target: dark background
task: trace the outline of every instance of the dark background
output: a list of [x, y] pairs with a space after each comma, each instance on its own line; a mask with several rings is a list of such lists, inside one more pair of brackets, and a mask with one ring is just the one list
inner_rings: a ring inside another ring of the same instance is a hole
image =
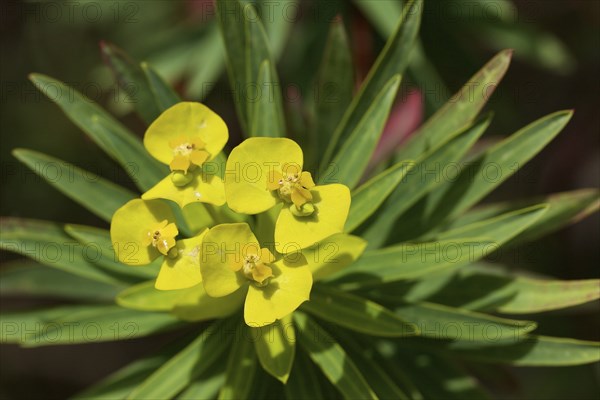
[[[42, 219], [107, 227], [103, 222], [18, 164], [11, 154], [13, 148], [25, 147], [46, 153], [107, 177], [133, 189], [133, 185], [108, 158], [26, 79], [30, 72], [40, 72], [66, 82], [108, 108], [141, 137], [145, 126], [129, 111], [107, 68], [103, 67], [98, 44], [101, 39], [117, 44], [138, 60], [157, 60], [157, 67], [188, 99], [200, 100], [205, 92], [189, 93], [189, 84], [196, 70], [203, 71], [220, 53], [213, 51], [203, 53], [200, 45], [211, 22], [210, 1], [110, 1], [102, 2], [82, 1], [70, 11], [59, 3], [26, 3], [5, 0], [0, 6], [1, 53], [0, 122], [0, 215]], [[542, 116], [560, 109], [575, 109], [575, 117], [559, 137], [512, 179], [505, 183], [487, 201], [519, 198], [600, 185], [600, 77], [600, 0], [563, 0], [515, 1], [516, 11], [503, 25], [465, 14], [453, 14], [448, 2], [429, 0], [426, 5], [421, 35], [425, 50], [446, 86], [454, 91], [502, 47], [515, 47], [515, 58], [508, 73], [487, 108], [495, 110], [495, 118], [486, 138], [506, 135]], [[138, 355], [145, 354], [168, 336], [122, 344], [101, 344], [21, 351], [14, 346], [0, 346], [0, 398], [64, 397], [103, 376]], [[316, 70], [330, 16], [341, 12], [353, 43], [359, 78], [365, 74], [384, 42], [372, 26], [350, 2], [328, 0], [326, 10], [317, 17], [309, 12], [295, 23], [290, 44], [283, 49], [280, 73], [283, 83], [306, 86]], [[515, 267], [566, 279], [598, 278], [600, 222], [597, 214], [582, 222], [515, 251], [505, 262]], [[600, 382], [600, 367], [596, 365], [567, 368], [506, 368], [507, 378], [494, 386], [497, 398], [597, 398]], [[537, 315], [532, 318], [540, 322], [540, 333], [600, 341], [597, 305]], [[215, 75], [215, 89], [203, 100], [224, 117], [236, 135], [235, 116], [222, 73]], [[25, 299], [2, 299], [1, 309], [32, 305]], [[173, 55], [187, 44], [196, 46], [200, 49], [188, 59]], [[320, 6], [312, 1], [302, 1], [303, 10]], [[3, 263], [16, 257], [3, 253]], [[52, 5], [63, 11], [59, 16]]]

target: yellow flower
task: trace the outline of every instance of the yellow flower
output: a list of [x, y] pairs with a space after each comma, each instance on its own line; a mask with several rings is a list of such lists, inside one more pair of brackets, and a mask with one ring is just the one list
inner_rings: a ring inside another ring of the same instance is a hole
[[233, 224], [222, 224], [210, 229], [203, 240], [200, 268], [206, 293], [213, 297], [222, 297], [247, 288], [244, 310], [246, 324], [255, 327], [268, 325], [290, 314], [309, 298], [312, 282], [312, 275], [305, 258], [299, 253], [277, 260], [269, 250], [261, 246], [248, 225], [243, 222]]
[[302, 170], [303, 162], [303, 154], [301, 149], [294, 141], [284, 138], [249, 138], [232, 150], [227, 162], [225, 177], [225, 195], [229, 207], [236, 212], [248, 214], [256, 214], [266, 211], [280, 203], [283, 205], [275, 226], [275, 247], [277, 251], [284, 254], [308, 247], [336, 233], [342, 232], [350, 207], [350, 191], [346, 186], [339, 184], [316, 186], [310, 173]]
[[125, 264], [134, 266], [147, 265], [159, 257], [165, 256], [155, 285], [157, 289], [165, 290], [180, 289], [194, 286], [201, 282], [201, 276], [199, 268], [200, 250], [202, 241], [207, 230], [195, 237], [188, 239], [176, 241], [176, 237], [179, 233], [174, 221], [175, 217], [167, 203], [157, 200], [145, 201], [138, 198], [130, 201], [116, 211], [112, 218], [110, 232], [114, 250], [119, 261]]
[[152, 156], [161, 162], [170, 166], [172, 173], [143, 195], [143, 199], [153, 199], [162, 198], [174, 201], [181, 207], [194, 202], [201, 202], [221, 205], [225, 204], [223, 181], [217, 173], [219, 167], [210, 162], [220, 153], [228, 139], [228, 129], [223, 120], [215, 113], [207, 107], [199, 103], [189, 102], [181, 102], [164, 111], [150, 126], [144, 135], [144, 146]]

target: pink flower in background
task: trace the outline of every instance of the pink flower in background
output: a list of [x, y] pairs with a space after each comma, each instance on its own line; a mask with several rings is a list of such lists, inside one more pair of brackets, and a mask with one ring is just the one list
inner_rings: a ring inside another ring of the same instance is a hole
[[423, 117], [422, 93], [415, 89], [410, 91], [404, 99], [393, 107], [386, 125], [376, 149], [370, 161], [368, 170], [370, 170], [383, 161], [389, 158], [416, 130], [421, 124]]

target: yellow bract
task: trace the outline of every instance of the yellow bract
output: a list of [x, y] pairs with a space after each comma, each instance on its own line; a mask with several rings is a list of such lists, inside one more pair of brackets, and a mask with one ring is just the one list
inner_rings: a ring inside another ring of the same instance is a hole
[[135, 199], [130, 201], [116, 211], [112, 218], [110, 232], [115, 252], [120, 262], [130, 265], [147, 265], [162, 254], [166, 255], [175, 245], [175, 241], [178, 231], [174, 224], [175, 218], [168, 205], [160, 201], [147, 201], [139, 199]]
[[243, 223], [222, 224], [210, 229], [203, 240], [200, 264], [204, 287], [208, 296], [219, 297], [226, 296], [236, 291], [243, 286], [248, 286], [248, 293], [246, 297], [244, 312], [246, 323], [251, 326], [265, 326], [291, 313], [303, 302], [308, 300], [312, 284], [312, 275], [302, 254], [295, 254], [292, 258], [276, 260], [269, 250], [262, 248], [247, 224]]
[[164, 111], [150, 126], [144, 135], [144, 145], [150, 154], [158, 160], [169, 165], [173, 172], [144, 194], [142, 199], [153, 199], [162, 198], [176, 202], [182, 208], [190, 203], [199, 202], [221, 205], [225, 204], [224, 187], [221, 177], [217, 173], [219, 166], [206, 163], [213, 159], [220, 153], [228, 139], [228, 132], [227, 127], [222, 119], [207, 107], [199, 103], [187, 102], [181, 102]]
[[314, 245], [332, 235], [343, 231], [344, 225], [348, 215], [351, 200], [350, 191], [345, 185], [336, 184], [317, 186], [312, 189], [314, 211], [311, 215], [298, 217], [294, 214], [293, 205], [282, 209], [276, 222], [275, 235], [275, 246], [277, 251], [283, 254], [299, 250]]
[[268, 189], [270, 174], [276, 171], [281, 174], [287, 171], [301, 171], [303, 163], [303, 154], [301, 149], [294, 141], [284, 138], [266, 138], [259, 137], [248, 139], [233, 149], [227, 160], [225, 176], [225, 192], [228, 205], [234, 211], [245, 214], [256, 214], [266, 211], [281, 201], [278, 195]]
[[172, 170], [180, 170], [186, 172], [192, 164], [200, 167], [206, 160], [212, 160], [222, 150], [228, 139], [228, 129], [223, 120], [215, 113], [203, 104], [192, 102], [181, 102], [164, 111], [150, 126], [144, 135], [144, 145], [150, 154], [161, 162], [170, 166]]
[[292, 140], [283, 138], [251, 138], [246, 140], [232, 151], [228, 159], [225, 176], [225, 191], [227, 203], [231, 209], [240, 213], [254, 214], [266, 211], [281, 202], [283, 206], [275, 227], [275, 239], [277, 251], [284, 254], [311, 246], [333, 234], [342, 232], [348, 215], [351, 199], [349, 190], [346, 186], [339, 184], [316, 186], [310, 173], [302, 170], [303, 156], [301, 148]]
[[187, 178], [188, 182], [181, 187], [173, 183], [173, 175], [169, 175], [142, 195], [142, 199], [148, 200], [155, 199], [166, 199], [176, 202], [182, 208], [189, 204], [199, 202], [213, 204], [219, 206], [225, 204], [225, 198], [223, 181], [220, 177], [214, 174], [210, 174], [203, 169], [198, 168], [187, 173]]
[[176, 244], [176, 254], [172, 257], [165, 258], [163, 262], [155, 284], [156, 289], [163, 290], [174, 290], [188, 288], [199, 284], [202, 280], [199, 264], [202, 240], [208, 231], [208, 228], [200, 234], [192, 238], [178, 241]]

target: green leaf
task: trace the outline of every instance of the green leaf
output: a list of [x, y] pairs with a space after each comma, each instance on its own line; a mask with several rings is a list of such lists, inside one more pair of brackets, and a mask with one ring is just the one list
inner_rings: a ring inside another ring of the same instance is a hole
[[331, 24], [324, 52], [315, 83], [314, 114], [310, 133], [315, 147], [315, 163], [323, 157], [336, 127], [342, 118], [352, 99], [355, 85], [354, 68], [351, 51], [342, 18], [336, 18]]
[[345, 232], [351, 232], [355, 229], [374, 213], [403, 180], [411, 169], [415, 166], [415, 162], [411, 161], [399, 162], [374, 177], [362, 185], [352, 193], [352, 200], [348, 217], [345, 226]]
[[122, 285], [123, 281], [115, 275], [101, 269], [92, 263], [98, 256], [98, 251], [96, 247], [83, 246], [66, 234], [60, 225], [51, 222], [14, 218], [1, 218], [0, 223], [2, 234], [0, 238], [0, 249], [21, 254], [49, 267], [55, 268], [74, 275], [117, 286]]
[[409, 400], [408, 395], [401, 389], [396, 384], [393, 379], [389, 376], [386, 368], [367, 354], [371, 352], [369, 348], [363, 346], [348, 333], [342, 330], [336, 330], [335, 335], [342, 346], [356, 363], [356, 364], [368, 383], [376, 394], [381, 399], [390, 399]]
[[[481, 38], [485, 45], [493, 49], [497, 49], [509, 47], [515, 50], [515, 57], [532, 64], [539, 68], [543, 68], [551, 71], [556, 74], [567, 75], [575, 70], [577, 61], [566, 45], [555, 35], [549, 31], [541, 31], [532, 24], [524, 23], [509, 23], [501, 21], [489, 21], [486, 17], [486, 21], [474, 21], [473, 26], [464, 34], [471, 34], [468, 32], [476, 32]], [[508, 11], [503, 15], [512, 15]]]
[[301, 309], [322, 319], [361, 333], [375, 336], [396, 337], [418, 335], [418, 329], [412, 324], [406, 322], [384, 307], [376, 303], [351, 294], [340, 291], [325, 285], [316, 285], [312, 288], [310, 301], [303, 303]]
[[303, 348], [309, 355], [312, 360], [321, 370], [328, 379], [342, 394], [344, 398], [351, 399], [357, 398], [366, 399], [377, 399], [377, 397], [368, 384], [353, 361], [349, 357], [344, 350], [326, 331], [310, 318], [303, 313], [297, 312], [293, 314], [297, 329], [299, 342]]
[[121, 49], [113, 44], [101, 41], [100, 46], [104, 62], [107, 64], [113, 73], [119, 86], [124, 91], [140, 117], [148, 125], [157, 118], [161, 111], [158, 107], [155, 101], [154, 95], [150, 88], [144, 72], [140, 66], [135, 62]]
[[477, 222], [440, 233], [434, 237], [438, 240], [445, 240], [464, 237], [487, 237], [494, 238], [498, 247], [525, 230], [532, 225], [546, 214], [549, 208], [547, 204], [539, 204], [533, 206], [499, 215], [492, 218]]
[[298, 351], [294, 359], [294, 363], [290, 377], [287, 383], [284, 387], [286, 399], [291, 400], [304, 400], [308, 399], [319, 400], [324, 400], [325, 398], [322, 391], [319, 376], [317, 371], [305, 352], [301, 351]]
[[444, 229], [453, 229], [530, 205], [544, 203], [549, 206], [548, 211], [542, 215], [539, 219], [514, 238], [504, 245], [506, 247], [533, 240], [546, 235], [565, 226], [578, 221], [597, 211], [600, 206], [598, 189], [582, 189], [580, 190], [558, 193], [526, 200], [488, 204], [471, 210], [447, 225]]
[[[267, 79], [270, 75], [269, 92], [272, 96], [270, 105], [278, 115], [276, 126], [285, 128], [282, 111], [283, 107], [278, 77], [273, 67], [275, 63], [269, 52], [269, 46], [266, 34], [260, 18], [252, 4], [235, 0], [216, 0], [217, 15], [227, 56], [229, 78], [231, 86], [235, 92], [234, 100], [242, 128], [249, 136], [255, 132], [253, 126], [261, 126], [253, 121], [258, 114], [255, 110], [255, 96], [264, 97], [264, 89], [258, 85], [257, 79]], [[271, 68], [261, 74], [260, 69], [264, 61], [268, 61]], [[276, 136], [285, 136], [284, 129], [270, 133]], [[244, 23], [239, 23], [241, 17]]]
[[[370, 111], [372, 105], [385, 89], [398, 75], [402, 75], [410, 59], [410, 53], [419, 29], [423, 4], [421, 0], [415, 0], [407, 3], [404, 7], [402, 17], [398, 23], [395, 33], [390, 37], [362, 85], [358, 94], [354, 98], [332, 136], [325, 154], [322, 160], [321, 171], [331, 168], [329, 164], [338, 149], [340, 143], [347, 143], [348, 138], [358, 135], [355, 129]], [[364, 157], [367, 163], [372, 149], [367, 148]], [[376, 132], [375, 145], [381, 132]], [[356, 173], [356, 179], [360, 179], [360, 173]]]
[[435, 241], [420, 243], [405, 243], [383, 249], [366, 252], [358, 261], [342, 271], [337, 276], [333, 276], [336, 285], [348, 290], [404, 279], [408, 279], [449, 268], [454, 269], [473, 262], [492, 253], [513, 237], [521, 232], [541, 217], [547, 210], [547, 205], [539, 205], [509, 213], [438, 235]]
[[4, 264], [0, 272], [0, 293], [4, 296], [11, 296], [46, 297], [91, 302], [113, 302], [119, 287], [83, 278], [39, 264], [33, 261], [23, 259]]
[[475, 261], [485, 256], [497, 248], [495, 242], [487, 239], [475, 238], [463, 238], [444, 241], [419, 243], [415, 244], [409, 243], [402, 244], [378, 250], [368, 251], [356, 262], [330, 278], [331, 283], [342, 290], [354, 290], [367, 287], [379, 286], [384, 283], [413, 278], [449, 268], [455, 268]]
[[472, 342], [472, 341], [489, 343], [493, 343], [501, 340], [506, 341], [518, 341], [524, 339], [526, 334], [534, 330], [537, 326], [536, 322], [501, 318], [476, 312], [425, 302], [415, 304], [409, 304], [396, 308], [397, 315], [418, 327], [422, 336], [437, 339], [448, 339]]
[[383, 360], [387, 368], [395, 369], [402, 367], [411, 383], [415, 385], [419, 398], [457, 400], [480, 400], [489, 398], [479, 385], [478, 379], [462, 369], [459, 364], [450, 357], [440, 354], [426, 352], [421, 349], [415, 350], [402, 348], [393, 360]]
[[[443, 102], [446, 100], [448, 91], [443, 81], [430, 61], [425, 54], [421, 40], [417, 37], [413, 48], [411, 52], [408, 69], [409, 73], [419, 88], [436, 88], [436, 91], [429, 90], [425, 90], [423, 94], [428, 104], [435, 110], [441, 107]], [[374, 29], [385, 39], [389, 38], [394, 32], [397, 21], [401, 18], [402, 12], [402, 1], [388, 1], [354, 0], [354, 3], [371, 23]]]
[[285, 384], [287, 382], [294, 360], [296, 339], [294, 327], [290, 315], [282, 320], [278, 320], [273, 324], [257, 328], [251, 328], [253, 333], [251, 337], [256, 338], [254, 343], [259, 362], [267, 372]]
[[24, 342], [23, 347], [34, 347], [50, 345], [61, 345], [83, 343], [128, 340], [143, 337], [178, 328], [183, 325], [179, 320], [168, 314], [162, 313], [137, 312], [116, 306], [91, 306], [87, 309], [62, 316], [54, 320], [46, 322], [36, 336]]
[[49, 77], [39, 74], [31, 74], [30, 78], [34, 85], [61, 108], [68, 118], [80, 128], [110, 156], [118, 162], [142, 191], [146, 191], [168, 174], [168, 169], [150, 156], [143, 146], [142, 142], [109, 114], [83, 95], [61, 82]]
[[155, 289], [154, 285], [156, 281], [152, 281], [144, 282], [130, 287], [119, 293], [116, 299], [117, 304], [123, 307], [135, 310], [148, 311], [167, 311], [171, 310], [182, 296], [190, 290], [188, 289], [163, 291]]
[[128, 395], [127, 399], [165, 399], [172, 398], [203, 373], [213, 368], [222, 358], [231, 342], [230, 331], [225, 329], [231, 325], [223, 321], [211, 325], [198, 336], [195, 340], [156, 370], [140, 385]]
[[47, 322], [56, 320], [62, 317], [88, 309], [88, 306], [82, 305], [70, 305], [51, 308], [25, 311], [3, 311], [0, 315], [0, 343], [9, 343], [20, 344], [32, 339], [38, 332], [42, 330]]
[[81, 169], [71, 164], [56, 158], [51, 157], [41, 153], [24, 149], [15, 149], [12, 154], [33, 171], [61, 192], [93, 213], [106, 221], [110, 221], [114, 212], [128, 201], [136, 197], [132, 192], [120, 186], [108, 181], [93, 173]]
[[[218, 399], [229, 399], [234, 400], [247, 398], [252, 386], [256, 367], [256, 354], [253, 342], [249, 337], [250, 333], [246, 333], [235, 339], [229, 355], [225, 382], [219, 393]], [[248, 326], [242, 324], [242, 329], [249, 330]]]
[[182, 392], [176, 399], [183, 400], [212, 399], [216, 397], [224, 383], [226, 375], [225, 376], [224, 368], [219, 368], [219, 372], [206, 377], [202, 377], [195, 381]]
[[0, 317], [3, 328], [3, 341], [16, 342], [26, 347], [30, 347], [125, 340], [146, 336], [181, 326], [181, 322], [168, 314], [158, 313], [142, 313], [111, 305], [86, 305], [84, 306], [63, 306], [49, 309], [18, 312], [5, 312]]
[[508, 138], [487, 150], [467, 165], [453, 182], [444, 184], [436, 189], [425, 201], [425, 211], [411, 214], [419, 220], [411, 222], [402, 219], [396, 224], [403, 225], [410, 223], [417, 237], [443, 222], [455, 218], [480, 200], [512, 175], [540, 151], [560, 132], [570, 119], [572, 115], [572, 111], [561, 111], [542, 118], [523, 128]]
[[482, 362], [503, 363], [518, 366], [569, 366], [586, 364], [600, 361], [600, 342], [595, 342], [553, 337], [532, 335], [520, 342], [508, 345], [471, 346], [459, 344], [450, 345], [448, 349], [458, 356], [468, 359]]
[[98, 400], [121, 399], [126, 398], [128, 394], [148, 376], [154, 371], [167, 362], [169, 358], [167, 354], [161, 353], [155, 355], [137, 360], [129, 364], [113, 373], [106, 378], [72, 397], [73, 400]]
[[276, 98], [280, 95], [279, 88], [275, 86], [276, 82], [273, 78], [274, 69], [267, 59], [261, 63], [256, 81], [257, 87], [259, 91], [258, 97], [254, 103], [252, 108], [252, 112], [250, 136], [256, 136], [277, 137], [285, 135], [285, 123], [282, 118], [283, 114], [282, 102]]
[[[466, 266], [455, 272], [441, 276], [442, 284], [440, 288], [434, 292], [418, 298], [470, 310], [491, 311], [509, 314], [528, 314], [560, 309], [590, 302], [600, 298], [600, 280], [596, 279], [570, 281], [535, 279], [502, 272], [492, 268], [493, 265], [475, 265]], [[404, 295], [401, 288], [390, 288], [389, 292], [393, 296], [385, 296], [386, 300], [401, 299]], [[413, 300], [417, 293], [412, 292]]]
[[359, 181], [368, 164], [372, 154], [376, 147], [386, 122], [400, 83], [400, 76], [396, 75], [382, 88], [380, 92], [351, 131], [321, 178], [321, 183], [342, 183], [352, 189]]
[[416, 159], [425, 151], [445, 139], [475, 119], [480, 111], [487, 102], [507, 70], [512, 56], [512, 50], [505, 50], [499, 53], [484, 66], [440, 109], [420, 127], [406, 144], [406, 145], [397, 151], [396, 160]]
[[155, 102], [160, 112], [164, 111], [170, 107], [181, 101], [181, 99], [177, 94], [162, 78], [148, 63], [142, 62], [140, 66], [144, 73], [149, 87], [152, 93]]
[[109, 272], [117, 275], [125, 281], [130, 282], [138, 282], [143, 280], [154, 279], [158, 274], [162, 259], [158, 259], [150, 265], [142, 266], [130, 266], [120, 263], [114, 253], [109, 231], [102, 229], [83, 225], [67, 224], [65, 228], [66, 233], [80, 243], [86, 251], [85, 255], [89, 257], [89, 260], [99, 267]]
[[395, 221], [407, 210], [421, 198], [435, 188], [447, 182], [451, 182], [455, 178], [452, 174], [457, 164], [485, 131], [491, 122], [491, 117], [487, 117], [461, 130], [445, 142], [441, 143], [423, 155], [410, 170], [401, 182], [393, 190], [382, 209], [377, 213], [372, 221], [363, 232], [362, 236], [368, 241], [371, 248], [377, 248], [387, 239]]

